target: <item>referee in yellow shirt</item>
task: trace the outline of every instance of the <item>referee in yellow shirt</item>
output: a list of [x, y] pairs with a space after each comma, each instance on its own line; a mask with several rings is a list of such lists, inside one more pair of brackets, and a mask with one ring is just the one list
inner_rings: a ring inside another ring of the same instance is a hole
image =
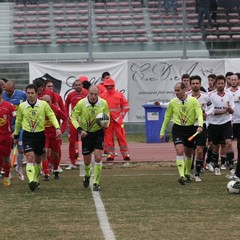
[[[190, 182], [190, 173], [192, 162], [192, 157], [194, 146], [194, 141], [188, 141], [188, 138], [194, 134], [196, 130], [194, 124], [197, 119], [198, 121], [198, 125], [197, 132], [202, 132], [203, 122], [203, 113], [200, 105], [197, 99], [193, 97], [186, 94], [185, 90], [185, 86], [181, 81], [175, 85], [174, 89], [176, 97], [171, 100], [166, 111], [164, 119], [160, 133], [160, 139], [163, 140], [165, 132], [170, 121], [173, 119], [174, 124], [172, 130], [172, 134], [173, 140], [177, 155], [176, 160], [178, 170], [180, 177], [178, 180], [179, 184], [185, 185], [185, 181]], [[185, 153], [186, 162], [184, 162], [184, 155]]]
[[23, 150], [26, 157], [27, 164], [26, 167], [26, 171], [29, 182], [29, 187], [31, 191], [35, 191], [35, 190], [39, 185], [39, 178], [41, 170], [41, 165], [42, 155], [44, 154], [45, 138], [44, 132], [45, 128], [45, 121], [46, 115], [52, 123], [56, 129], [56, 137], [61, 138], [61, 132], [59, 124], [56, 118], [54, 113], [48, 104], [44, 101], [37, 99], [37, 87], [33, 84], [29, 84], [26, 89], [27, 100], [19, 105], [17, 112], [17, 116], [15, 125], [14, 136], [14, 143], [16, 144], [18, 140], [21, 126], [23, 130], [23, 139], [22, 137], [23, 144]]

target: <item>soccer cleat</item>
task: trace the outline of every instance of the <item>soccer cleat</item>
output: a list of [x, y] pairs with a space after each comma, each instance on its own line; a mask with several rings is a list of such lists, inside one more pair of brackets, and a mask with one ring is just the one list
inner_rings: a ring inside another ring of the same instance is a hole
[[201, 182], [202, 181], [200, 177], [199, 176], [195, 176], [195, 182]]
[[126, 161], [130, 161], [130, 157], [131, 156], [127, 155], [125, 156], [124, 157], [125, 162]]
[[29, 187], [31, 191], [35, 191], [36, 187], [36, 183], [33, 181], [29, 183]]
[[9, 177], [4, 177], [3, 184], [5, 187], [9, 187], [11, 185], [11, 181]]
[[59, 173], [56, 169], [53, 173], [54, 175], [54, 179], [60, 179]]
[[191, 183], [192, 181], [190, 175], [185, 175], [185, 182], [187, 183]]
[[100, 189], [100, 185], [96, 183], [94, 183], [93, 186], [93, 191], [99, 191]]
[[72, 170], [77, 169], [77, 166], [70, 163], [68, 167], [66, 167], [66, 170]]
[[24, 175], [21, 167], [19, 170], [16, 165], [16, 167], [15, 170], [17, 174], [19, 179], [22, 181], [24, 181]]
[[63, 170], [59, 165], [57, 170], [60, 174], [61, 172], [62, 174]]
[[222, 170], [226, 170], [226, 166], [223, 164], [222, 164], [220, 169]]
[[106, 160], [109, 161], [114, 161], [114, 156], [112, 155], [108, 155]]
[[40, 190], [40, 183], [36, 182], [35, 183], [35, 188], [36, 190]]
[[4, 171], [1, 171], [0, 174], [0, 178], [4, 178]]
[[215, 170], [215, 175], [219, 176], [220, 174], [221, 176], [221, 172], [220, 169], [216, 167]]
[[105, 151], [102, 155], [102, 157], [107, 157], [108, 155]]
[[227, 178], [231, 180], [233, 180], [233, 179], [235, 175], [235, 170], [233, 169], [228, 172], [230, 173], [226, 175], [226, 179]]
[[49, 181], [50, 180], [50, 176], [47, 174], [45, 174], [43, 180], [44, 181]]
[[214, 172], [214, 169], [211, 163], [208, 163], [207, 165], [207, 169], [211, 172]]
[[178, 183], [182, 184], [180, 185], [185, 185], [186, 180], [185, 177], [181, 177], [178, 179]]
[[86, 189], [89, 185], [90, 181], [90, 176], [86, 176], [86, 174], [83, 181], [83, 185]]

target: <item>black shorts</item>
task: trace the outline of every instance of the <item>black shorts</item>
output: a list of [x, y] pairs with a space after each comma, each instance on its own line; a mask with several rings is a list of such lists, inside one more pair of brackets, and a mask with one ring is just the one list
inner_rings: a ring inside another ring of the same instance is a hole
[[24, 153], [31, 152], [33, 151], [35, 154], [40, 155], [44, 154], [45, 150], [45, 136], [44, 131], [35, 133], [27, 132], [28, 131], [23, 131], [23, 135], [22, 139], [23, 145], [23, 149]]
[[236, 139], [240, 139], [240, 123], [234, 123], [233, 126], [233, 138]]
[[[206, 146], [207, 140], [207, 131], [205, 123], [203, 126], [203, 131], [195, 137], [195, 146], [202, 146], [202, 147]], [[198, 127], [196, 125], [195, 128], [195, 133]]]
[[226, 139], [232, 139], [233, 137], [233, 132], [231, 124], [231, 121], [228, 122], [224, 124], [218, 125], [213, 124], [209, 124], [208, 130], [211, 137], [211, 139], [214, 145], [216, 145], [224, 143]]
[[188, 141], [188, 138], [193, 135], [196, 131], [195, 127], [194, 125], [188, 126], [182, 126], [174, 124], [172, 130], [172, 134], [174, 145], [181, 144], [182, 144], [186, 147], [193, 148], [194, 146], [194, 141]]
[[104, 137], [104, 133], [103, 130], [99, 130], [99, 131], [91, 133], [88, 133], [88, 135], [80, 140], [82, 140], [82, 154], [85, 155], [91, 154], [94, 150], [95, 149], [103, 150]]

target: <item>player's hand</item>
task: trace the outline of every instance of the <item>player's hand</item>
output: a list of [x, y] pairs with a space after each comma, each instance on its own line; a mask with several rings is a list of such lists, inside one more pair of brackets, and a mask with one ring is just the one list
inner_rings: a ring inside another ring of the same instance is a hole
[[203, 128], [202, 127], [198, 127], [197, 130], [197, 132], [201, 133], [203, 130]]
[[87, 136], [88, 134], [86, 131], [82, 130], [81, 133], [81, 137], [83, 137], [83, 138]]
[[164, 135], [160, 135], [160, 141], [163, 141], [164, 139]]
[[62, 133], [60, 129], [56, 129], [56, 137], [57, 139], [61, 139]]

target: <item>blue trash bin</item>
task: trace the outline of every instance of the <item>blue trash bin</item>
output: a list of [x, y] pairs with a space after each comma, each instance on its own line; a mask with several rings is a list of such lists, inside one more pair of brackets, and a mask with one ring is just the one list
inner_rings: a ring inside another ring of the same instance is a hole
[[[146, 138], [146, 142], [149, 143], [160, 143], [160, 130], [162, 126], [163, 120], [164, 122], [164, 117], [166, 109], [167, 108], [162, 108], [156, 105], [152, 104], [146, 104], [142, 106], [145, 108], [145, 120]], [[166, 142], [166, 136], [165, 134], [164, 142]]]

